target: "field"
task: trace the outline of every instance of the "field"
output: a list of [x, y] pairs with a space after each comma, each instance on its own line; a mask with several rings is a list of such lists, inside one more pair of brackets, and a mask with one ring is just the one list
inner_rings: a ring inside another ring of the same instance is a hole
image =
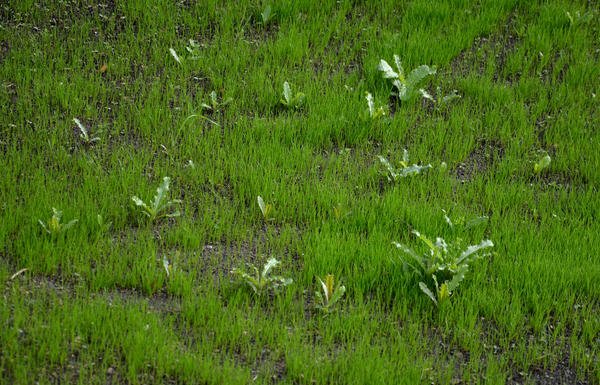
[[[384, 1], [131, 1], [113, 2], [10, 0], [0, 7], [0, 384], [184, 384], [600, 384], [600, 63], [600, 8], [591, 1], [444, 0]], [[273, 257], [280, 263], [252, 289], [243, 273], [261, 269]], [[482, 246], [475, 258], [456, 259], [470, 245]], [[404, 73], [395, 65], [394, 54], [401, 60]]]

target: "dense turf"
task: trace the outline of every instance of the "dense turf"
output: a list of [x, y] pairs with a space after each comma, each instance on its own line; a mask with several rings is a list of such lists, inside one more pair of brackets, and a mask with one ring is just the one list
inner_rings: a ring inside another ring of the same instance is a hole
[[[90, 2], [56, 1], [51, 5], [22, 0], [0, 5], [0, 284], [0, 383], [135, 383], [438, 384], [479, 383], [502, 384], [600, 384], [600, 251], [599, 146], [600, 12], [593, 2], [445, 1], [273, 1], [271, 19], [265, 24], [260, 17], [267, 4], [239, 1]], [[489, 237], [495, 244], [492, 256], [475, 262], [458, 290], [439, 309], [419, 290], [417, 278], [405, 272], [393, 240], [424, 251], [411, 230], [472, 244]], [[426, 63], [438, 69], [424, 84], [429, 93], [458, 91], [462, 98], [444, 107], [420, 98], [401, 104], [389, 96], [393, 86], [376, 69], [381, 58], [393, 63], [393, 54], [399, 54], [407, 70]], [[229, 272], [250, 262], [261, 266], [272, 256], [283, 262], [274, 273], [294, 279], [293, 285], [258, 298]], [[168, 199], [182, 199], [181, 216], [149, 222], [130, 198], [135, 195], [148, 203], [165, 175], [172, 179]], [[325, 316], [314, 307], [318, 280], [331, 272], [348, 289], [334, 312]], [[412, 163], [433, 165], [426, 173], [391, 183], [377, 155], [398, 166], [407, 147]], [[279, 102], [285, 81], [307, 97], [302, 109], [285, 109]], [[79, 221], [59, 235], [48, 235], [38, 221], [49, 222], [54, 207], [63, 212], [62, 222]], [[444, 220], [442, 208], [455, 220], [485, 215], [490, 221], [469, 230], [451, 230]], [[367, 90], [390, 112], [385, 118], [370, 121], [364, 95]], [[201, 110], [214, 89], [219, 100], [233, 100], [216, 111]], [[258, 195], [274, 208], [273, 220], [264, 220], [257, 202]], [[73, 118], [78, 118], [98, 141], [86, 145]], [[533, 166], [545, 152], [551, 156], [550, 166], [537, 175]], [[162, 259], [173, 265], [168, 277]], [[188, 52], [189, 38], [199, 43]]]

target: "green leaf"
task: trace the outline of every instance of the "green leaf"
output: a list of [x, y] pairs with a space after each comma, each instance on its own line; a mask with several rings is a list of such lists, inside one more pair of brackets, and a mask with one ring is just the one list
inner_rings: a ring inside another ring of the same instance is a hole
[[547, 154], [541, 158], [534, 166], [534, 171], [537, 175], [538, 174], [543, 170], [549, 166], [551, 162], [551, 157]]
[[169, 51], [173, 58], [180, 64], [182, 64], [181, 60], [173, 48], [169, 48]]
[[[162, 184], [158, 187], [156, 191], [156, 195], [154, 196], [154, 200], [152, 204], [154, 213], [157, 214], [160, 210], [162, 206], [167, 193], [169, 190], [170, 178], [168, 177], [164, 177], [163, 180]], [[169, 206], [165, 206], [165, 208], [167, 207]]]
[[263, 24], [264, 25], [266, 25], [269, 21], [271, 17], [271, 6], [269, 5], [268, 4], [262, 12], [261, 11], [261, 16]]
[[414, 87], [418, 84], [426, 77], [430, 75], [435, 75], [436, 71], [435, 67], [432, 68], [426, 65], [421, 65], [411, 71], [406, 80], [406, 84], [409, 89]]
[[479, 244], [477, 245], [473, 245], [469, 246], [466, 250], [462, 252], [458, 259], [456, 260], [456, 264], [461, 264], [464, 260], [468, 258], [472, 255], [477, 253], [481, 250], [487, 248], [493, 247], [494, 246], [492, 241], [488, 239], [483, 241]]
[[286, 80], [283, 85], [283, 93], [284, 99], [286, 103], [284, 104], [290, 105], [292, 102], [292, 98], [293, 98], [290, 86], [288, 82]]
[[270, 258], [265, 265], [263, 269], [262, 276], [264, 278], [269, 276], [270, 271], [280, 263], [277, 259], [273, 258]]
[[405, 83], [405, 75], [403, 67], [400, 59], [398, 55], [394, 55], [394, 59], [396, 66], [398, 70], [398, 76], [399, 80], [403, 83]]
[[381, 59], [379, 64], [378, 66], [378, 70], [383, 72], [383, 77], [387, 79], [398, 79], [399, 77], [398, 73], [396, 73], [393, 69], [385, 60]]
[[369, 114], [372, 118], [375, 112], [375, 108], [372, 94], [368, 92], [365, 92], [365, 99], [366, 97], [369, 113]]
[[345, 286], [341, 285], [342, 286], [339, 286], [334, 290], [333, 295], [330, 300], [330, 302], [332, 305], [339, 301], [344, 294], [346, 290]]
[[437, 306], [438, 302], [435, 295], [434, 294], [427, 286], [424, 282], [419, 282], [419, 286], [423, 293], [425, 293]]

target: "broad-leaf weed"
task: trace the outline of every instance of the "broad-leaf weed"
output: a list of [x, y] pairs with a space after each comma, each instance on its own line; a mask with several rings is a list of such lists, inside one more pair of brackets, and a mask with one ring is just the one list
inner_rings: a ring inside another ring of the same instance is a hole
[[132, 196], [132, 199], [138, 207], [141, 207], [143, 214], [147, 216], [151, 222], [163, 218], [168, 217], [168, 218], [181, 216], [179, 210], [176, 210], [172, 212], [168, 212], [170, 208], [183, 202], [180, 200], [168, 200], [167, 195], [169, 190], [170, 178], [165, 176], [161, 185], [157, 188], [157, 192], [153, 200], [149, 205], [136, 196]]
[[279, 103], [288, 109], [300, 109], [303, 105], [305, 101], [305, 94], [301, 92], [298, 92], [295, 94], [292, 93], [289, 83], [286, 80], [283, 85], [283, 97]]
[[399, 168], [395, 168], [387, 159], [382, 156], [378, 156], [381, 163], [386, 167], [387, 171], [388, 180], [392, 181], [396, 181], [402, 178], [419, 174], [423, 172], [432, 167], [431, 164], [423, 165], [419, 165], [415, 164], [409, 165], [409, 160], [408, 151], [404, 148], [403, 154], [403, 158], [401, 162]]
[[322, 292], [316, 290], [315, 295], [317, 299], [316, 307], [322, 311], [327, 314], [333, 311], [335, 305], [343, 296], [346, 290], [345, 286], [338, 283], [336, 287], [335, 283], [335, 279], [333, 274], [327, 274], [324, 280], [318, 277], [317, 277], [321, 285]]
[[457, 238], [453, 243], [449, 244], [442, 238], [438, 237], [434, 242], [417, 231], [412, 232], [425, 244], [428, 250], [420, 255], [411, 248], [398, 242], [392, 242], [405, 256], [401, 258], [405, 267], [413, 271], [421, 280], [419, 284], [420, 289], [437, 305], [447, 300], [458, 287], [464, 278], [472, 262], [491, 254], [482, 252], [482, 250], [493, 247], [492, 240], [484, 240], [480, 243], [463, 248], [461, 239]]
[[402, 64], [398, 55], [394, 55], [394, 59], [396, 67], [396, 72], [385, 60], [381, 59], [378, 68], [383, 74], [384, 78], [392, 80], [392, 83], [396, 89], [398, 98], [402, 101], [409, 101], [417, 93], [419, 84], [428, 76], [436, 74], [436, 68], [425, 65], [422, 65], [414, 69], [406, 76]]
[[53, 213], [52, 217], [45, 224], [42, 220], [38, 220], [38, 223], [41, 225], [45, 232], [53, 236], [56, 236], [63, 233], [77, 223], [79, 219], [74, 219], [65, 224], [61, 223], [63, 212], [53, 207], [52, 209]]
[[245, 283], [250, 286], [255, 294], [260, 297], [269, 289], [277, 290], [280, 287], [289, 285], [294, 281], [290, 278], [286, 278], [279, 276], [275, 276], [271, 275], [272, 270], [281, 263], [276, 259], [270, 258], [261, 271], [253, 264], [248, 264], [248, 267], [251, 269], [252, 273], [248, 273], [240, 268], [235, 268], [230, 272], [237, 276]]

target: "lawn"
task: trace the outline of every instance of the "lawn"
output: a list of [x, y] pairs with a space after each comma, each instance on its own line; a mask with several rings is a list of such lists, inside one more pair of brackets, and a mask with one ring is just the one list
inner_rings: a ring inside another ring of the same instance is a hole
[[[184, 384], [600, 384], [600, 166], [600, 8], [591, 1], [524, 2], [515, 0], [451, 1], [130, 1], [114, 2], [9, 0], [0, 7], [0, 383], [13, 384]], [[269, 260], [272, 270], [261, 274]]]

